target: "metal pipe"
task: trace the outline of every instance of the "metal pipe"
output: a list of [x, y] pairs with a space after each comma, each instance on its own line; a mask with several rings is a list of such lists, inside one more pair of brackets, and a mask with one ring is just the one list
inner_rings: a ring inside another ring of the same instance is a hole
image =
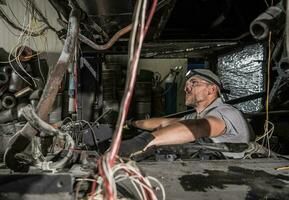
[[[80, 12], [70, 1], [70, 5], [72, 8], [70, 15], [67, 36], [62, 52], [58, 61], [55, 66], [51, 70], [50, 75], [45, 86], [43, 93], [37, 107], [37, 114], [41, 119], [46, 120], [48, 119], [48, 115], [51, 109], [58, 91], [58, 89], [62, 81], [64, 73], [65, 73], [70, 61], [71, 55], [73, 55], [78, 35], [79, 25]], [[33, 137], [37, 135], [38, 131], [33, 128], [29, 123], [26, 123], [22, 130], [17, 133], [13, 140], [11, 140], [9, 146], [6, 151], [4, 156], [4, 160], [7, 167], [15, 171], [25, 171], [29, 169], [29, 166], [21, 164], [16, 158], [15, 155], [23, 151], [30, 143]]]
[[86, 37], [83, 35], [79, 34], [79, 40], [96, 50], [104, 50], [108, 49], [122, 36], [127, 33], [131, 31], [132, 27], [132, 24], [129, 25], [120, 30], [116, 33], [114, 35], [106, 44], [101, 45], [97, 44], [90, 40]]
[[281, 3], [277, 4], [279, 5], [269, 7], [266, 11], [258, 16], [250, 25], [250, 31], [253, 37], [258, 40], [262, 40], [268, 37], [269, 32], [271, 31], [275, 32], [279, 32], [282, 28], [284, 26], [285, 18], [285, 14], [284, 9]]
[[47, 123], [40, 119], [34, 111], [31, 105], [28, 105], [23, 108], [22, 108], [20, 112], [25, 118], [32, 126], [33, 127], [38, 130], [45, 136], [54, 136], [66, 140], [67, 144], [67, 149], [68, 151], [66, 156], [59, 161], [51, 163], [43, 162], [39, 163], [38, 162], [36, 167], [40, 167], [42, 170], [44, 166], [45, 167], [44, 169], [48, 170], [59, 169], [63, 168], [68, 161], [70, 160], [73, 155], [73, 151], [75, 147], [75, 145], [74, 141], [70, 135], [57, 129], [56, 129]]
[[19, 91], [14, 94], [15, 97], [18, 98], [25, 96], [29, 94], [34, 90], [28, 86], [29, 87], [26, 87]]
[[58, 93], [55, 101], [53, 105], [52, 111], [49, 114], [49, 123], [53, 124], [58, 122], [61, 121], [62, 115], [62, 111], [63, 97], [63, 93]]
[[2, 101], [2, 106], [6, 109], [10, 109], [16, 106], [16, 100], [14, 96], [9, 94], [7, 94], [3, 96]]
[[63, 50], [57, 63], [53, 69], [51, 69], [50, 76], [44, 88], [43, 93], [39, 102], [37, 109], [37, 113], [41, 119], [46, 120], [55, 100], [58, 90], [58, 89], [61, 84], [64, 75], [67, 69], [69, 64], [70, 58], [73, 55], [76, 44], [78, 33], [79, 27], [79, 23], [80, 11], [75, 9], [72, 9], [70, 18], [69, 22], [68, 33], [67, 38], [66, 38]]

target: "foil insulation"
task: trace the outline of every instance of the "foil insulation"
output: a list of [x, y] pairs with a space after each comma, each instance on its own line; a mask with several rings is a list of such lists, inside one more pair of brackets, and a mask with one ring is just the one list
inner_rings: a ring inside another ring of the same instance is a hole
[[[265, 90], [265, 68], [263, 67], [264, 55], [265, 50], [263, 45], [259, 44], [254, 44], [245, 47], [241, 50], [218, 57], [218, 73], [222, 82], [224, 88], [231, 92], [227, 95], [229, 100], [234, 99], [257, 93], [264, 92]], [[233, 105], [240, 110], [246, 113], [251, 112], [257, 112], [263, 110], [263, 98], [253, 100]]]

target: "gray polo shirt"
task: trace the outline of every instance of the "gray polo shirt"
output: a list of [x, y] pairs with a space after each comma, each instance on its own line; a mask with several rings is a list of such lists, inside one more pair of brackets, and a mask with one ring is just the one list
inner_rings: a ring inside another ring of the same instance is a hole
[[[209, 116], [213, 116], [221, 119], [225, 122], [226, 128], [226, 130], [224, 134], [220, 136], [210, 138], [215, 143], [222, 143], [226, 142], [231, 143], [249, 143], [250, 137], [250, 129], [246, 120], [243, 116], [241, 112], [232, 106], [228, 104], [223, 103], [221, 99], [219, 98], [218, 98], [200, 113], [192, 113], [187, 115], [180, 119], [181, 120], [192, 119], [198, 119], [203, 118]], [[240, 154], [230, 154], [224, 153], [224, 155], [235, 157], [242, 157], [242, 155]]]

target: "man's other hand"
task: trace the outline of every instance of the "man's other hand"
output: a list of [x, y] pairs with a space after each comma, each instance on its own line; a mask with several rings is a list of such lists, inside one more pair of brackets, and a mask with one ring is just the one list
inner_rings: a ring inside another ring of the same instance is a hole
[[119, 152], [119, 155], [122, 157], [129, 157], [134, 153], [140, 151], [141, 151], [155, 138], [151, 133], [147, 132], [144, 132], [139, 135], [129, 140], [122, 141]]

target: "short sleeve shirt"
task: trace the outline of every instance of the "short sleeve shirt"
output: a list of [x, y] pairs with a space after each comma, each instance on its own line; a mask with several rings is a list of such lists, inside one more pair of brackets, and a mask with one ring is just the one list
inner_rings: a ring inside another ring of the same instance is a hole
[[[248, 143], [250, 139], [250, 129], [246, 120], [243, 116], [241, 112], [232, 106], [228, 104], [223, 103], [221, 99], [219, 98], [218, 98], [205, 109], [200, 113], [196, 113], [196, 112], [189, 114], [180, 119], [181, 120], [192, 119], [198, 119], [210, 116], [213, 116], [221, 119], [225, 122], [226, 128], [225, 132], [223, 135], [215, 137], [209, 138], [215, 143], [226, 143], [224, 142], [233, 143]], [[233, 154], [227, 153], [228, 156], [237, 157], [241, 157], [241, 154], [235, 153]]]

